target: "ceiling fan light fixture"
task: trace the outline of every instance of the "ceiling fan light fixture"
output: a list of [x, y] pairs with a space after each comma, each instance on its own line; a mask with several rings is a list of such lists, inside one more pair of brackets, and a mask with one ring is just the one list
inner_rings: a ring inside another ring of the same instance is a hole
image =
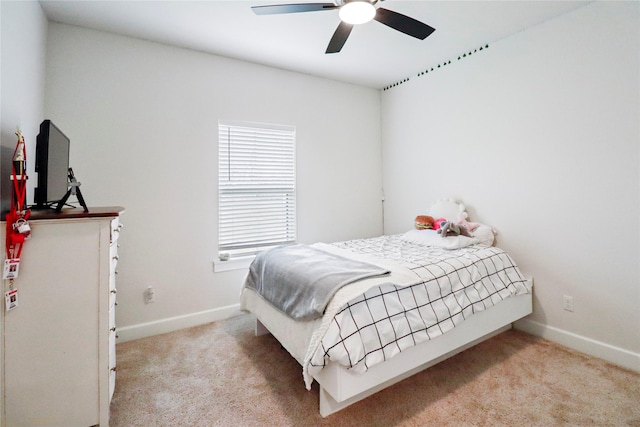
[[354, 25], [361, 24], [371, 21], [374, 17], [376, 13], [376, 10], [372, 3], [366, 0], [353, 0], [343, 5], [339, 11], [339, 17], [343, 22]]

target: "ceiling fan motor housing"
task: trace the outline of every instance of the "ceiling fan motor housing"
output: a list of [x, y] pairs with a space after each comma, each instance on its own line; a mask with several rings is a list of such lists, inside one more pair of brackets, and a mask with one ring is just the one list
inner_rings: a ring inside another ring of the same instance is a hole
[[374, 6], [376, 1], [362, 0], [344, 0], [343, 5], [340, 7], [339, 14], [340, 19], [344, 22], [354, 25], [362, 24], [370, 21], [376, 16], [376, 10]]

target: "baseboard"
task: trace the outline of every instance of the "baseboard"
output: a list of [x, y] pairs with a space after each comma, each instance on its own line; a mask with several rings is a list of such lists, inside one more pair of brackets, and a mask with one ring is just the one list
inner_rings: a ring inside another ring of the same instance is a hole
[[116, 343], [121, 343], [133, 340], [161, 334], [166, 333], [185, 328], [196, 326], [221, 320], [241, 314], [239, 303], [228, 306], [174, 317], [128, 326], [118, 328], [117, 331], [118, 338]]
[[[563, 330], [549, 326], [527, 319], [520, 319], [512, 325], [517, 329], [549, 340], [584, 353], [640, 373], [640, 354], [636, 353]], [[170, 332], [181, 329], [200, 325], [232, 317], [241, 313], [239, 303], [228, 306], [159, 320], [145, 323], [118, 328], [118, 343], [124, 342]]]
[[636, 372], [640, 372], [640, 354], [636, 353], [582, 336], [570, 332], [546, 325], [527, 319], [522, 319], [514, 323], [514, 328], [549, 340], [592, 356], [597, 357], [611, 363]]

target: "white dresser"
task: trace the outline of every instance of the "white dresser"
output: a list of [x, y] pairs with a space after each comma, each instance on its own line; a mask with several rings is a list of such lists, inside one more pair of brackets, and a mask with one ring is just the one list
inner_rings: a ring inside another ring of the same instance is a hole
[[[20, 426], [109, 426], [109, 404], [114, 391], [116, 370], [115, 343], [116, 266], [118, 259], [118, 239], [121, 227], [120, 214], [125, 210], [120, 207], [89, 208], [89, 214], [76, 209], [57, 214], [53, 212], [34, 212], [31, 222], [32, 236], [25, 244], [22, 252], [19, 275], [13, 285], [18, 291], [18, 307], [8, 312], [2, 307], [3, 358], [2, 363], [3, 387], [0, 424], [7, 427]], [[1, 224], [1, 239], [4, 245], [5, 223]], [[9, 290], [9, 280], [3, 280], [4, 293]]]

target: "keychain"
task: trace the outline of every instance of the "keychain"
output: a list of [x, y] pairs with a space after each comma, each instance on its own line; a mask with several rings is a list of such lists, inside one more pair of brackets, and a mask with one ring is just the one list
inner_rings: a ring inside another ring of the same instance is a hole
[[30, 226], [27, 220], [23, 217], [21, 217], [14, 223], [12, 227], [13, 227], [15, 233], [19, 234], [24, 236], [24, 240], [28, 240], [30, 238], [31, 230]]

